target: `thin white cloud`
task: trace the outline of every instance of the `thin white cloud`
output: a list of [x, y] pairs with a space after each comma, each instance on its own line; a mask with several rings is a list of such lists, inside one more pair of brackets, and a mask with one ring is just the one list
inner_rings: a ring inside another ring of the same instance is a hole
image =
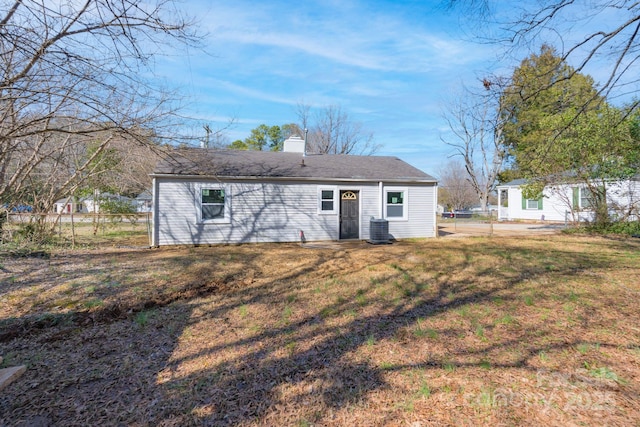
[[214, 87], [218, 90], [224, 90], [235, 96], [248, 98], [282, 104], [295, 105], [296, 101], [282, 96], [274, 95], [274, 91], [269, 91], [261, 90], [227, 81], [209, 78], [200, 80], [200, 86], [204, 88], [209, 87]]
[[402, 72], [424, 72], [434, 68], [459, 66], [487, 56], [482, 47], [473, 46], [439, 32], [413, 26], [386, 11], [373, 13], [351, 7], [344, 9], [348, 12], [319, 17], [312, 21], [304, 21], [295, 15], [272, 10], [273, 6], [249, 7], [240, 3], [236, 6], [218, 11], [209, 25], [216, 46], [272, 48], [271, 54], [285, 56], [295, 53], [313, 56], [337, 64], [371, 70]]
[[[194, 51], [188, 60], [189, 72], [184, 74], [180, 61], [174, 61], [166, 74], [184, 82], [199, 99], [193, 104], [202, 118], [222, 124], [234, 116], [237, 125], [229, 133], [230, 140], [243, 139], [260, 123], [274, 125], [296, 120], [295, 107], [300, 102], [319, 108], [329, 105], [340, 105], [353, 121], [361, 123], [383, 147], [381, 154], [406, 156], [409, 161], [428, 172], [440, 153], [439, 128], [439, 94], [448, 91], [452, 83], [480, 68], [492, 55], [490, 48], [458, 40], [442, 23], [441, 19], [425, 13], [429, 7], [417, 2], [409, 4], [359, 0], [327, 0], [250, 2], [246, 0], [211, 2], [193, 0], [194, 10], [211, 33], [208, 49], [212, 56], [200, 56]], [[207, 116], [206, 111], [222, 112]]]

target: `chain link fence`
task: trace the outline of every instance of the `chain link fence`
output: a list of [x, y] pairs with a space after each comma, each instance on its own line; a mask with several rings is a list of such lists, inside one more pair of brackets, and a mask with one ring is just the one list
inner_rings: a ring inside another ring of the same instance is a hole
[[453, 234], [478, 235], [494, 235], [494, 226], [497, 222], [498, 214], [498, 210], [488, 210], [486, 211], [466, 211], [444, 212], [438, 215], [437, 221], [439, 233], [439, 237]]
[[2, 243], [26, 241], [35, 238], [37, 232], [45, 231], [44, 235], [48, 238], [52, 238], [56, 244], [67, 245], [71, 247], [94, 246], [151, 246], [152, 213], [120, 214], [94, 213], [37, 214], [28, 212], [14, 213], [4, 212], [1, 239]]

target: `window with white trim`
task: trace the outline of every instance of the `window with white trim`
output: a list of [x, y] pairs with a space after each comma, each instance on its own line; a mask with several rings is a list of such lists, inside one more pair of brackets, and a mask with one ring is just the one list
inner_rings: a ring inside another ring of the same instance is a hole
[[384, 213], [385, 219], [392, 220], [407, 220], [408, 216], [408, 205], [407, 196], [408, 190], [405, 188], [387, 187], [384, 191]]
[[542, 210], [543, 208], [543, 198], [542, 194], [538, 199], [527, 199], [523, 193], [522, 200], [522, 209], [525, 210]]
[[599, 186], [592, 189], [585, 187], [573, 187], [573, 205], [575, 209], [580, 209], [589, 210], [594, 208], [597, 203], [603, 203], [605, 199], [606, 195], [604, 187]]
[[586, 188], [580, 188], [580, 207], [584, 209], [592, 208], [593, 206], [593, 196], [590, 191]]
[[200, 205], [199, 218], [200, 222], [226, 223], [230, 222], [230, 218], [229, 199], [224, 187], [216, 186], [202, 186], [199, 190], [199, 207]]
[[337, 191], [335, 187], [318, 187], [318, 213], [323, 214], [335, 214], [336, 212], [337, 203], [336, 199]]

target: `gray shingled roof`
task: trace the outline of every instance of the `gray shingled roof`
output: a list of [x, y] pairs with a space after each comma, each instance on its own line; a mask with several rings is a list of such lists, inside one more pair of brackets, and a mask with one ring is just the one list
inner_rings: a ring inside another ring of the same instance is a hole
[[500, 186], [520, 186], [525, 184], [529, 181], [525, 179], [516, 179], [509, 182], [502, 184], [497, 185]]
[[249, 177], [278, 178], [322, 179], [337, 180], [341, 179], [352, 180], [377, 181], [379, 180], [417, 182], [436, 182], [435, 178], [395, 157], [385, 156], [325, 155], [310, 154], [305, 157], [300, 153], [228, 150], [193, 148], [177, 150], [168, 158], [162, 161], [157, 165], [153, 175], [211, 176], [245, 178]]
[[[531, 181], [529, 180], [521, 178], [520, 179], [516, 179], [506, 183], [498, 185], [498, 187], [509, 186], [521, 186], [526, 184]], [[556, 179], [555, 183], [561, 183], [563, 182], [568, 183], [573, 182], [568, 180], [567, 181], [567, 177], [574, 177], [576, 173], [568, 172], [563, 175], [565, 175], [564, 179], [562, 178]], [[640, 173], [629, 178], [628, 179], [632, 181], [640, 181]], [[551, 182], [555, 182], [550, 180], [549, 180]]]

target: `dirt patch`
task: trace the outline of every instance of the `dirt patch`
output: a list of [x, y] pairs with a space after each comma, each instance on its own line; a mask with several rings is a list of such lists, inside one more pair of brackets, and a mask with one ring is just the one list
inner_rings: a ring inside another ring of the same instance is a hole
[[402, 241], [389, 245], [372, 245], [360, 242], [331, 246], [278, 244], [139, 250], [80, 251], [52, 253], [50, 259], [0, 257], [0, 340], [5, 358], [3, 366], [28, 365], [24, 375], [0, 394], [0, 425], [407, 425], [464, 424], [627, 425], [640, 423], [640, 323], [635, 302], [640, 294], [640, 242], [636, 239], [610, 239], [546, 234], [528, 239], [504, 237]]

